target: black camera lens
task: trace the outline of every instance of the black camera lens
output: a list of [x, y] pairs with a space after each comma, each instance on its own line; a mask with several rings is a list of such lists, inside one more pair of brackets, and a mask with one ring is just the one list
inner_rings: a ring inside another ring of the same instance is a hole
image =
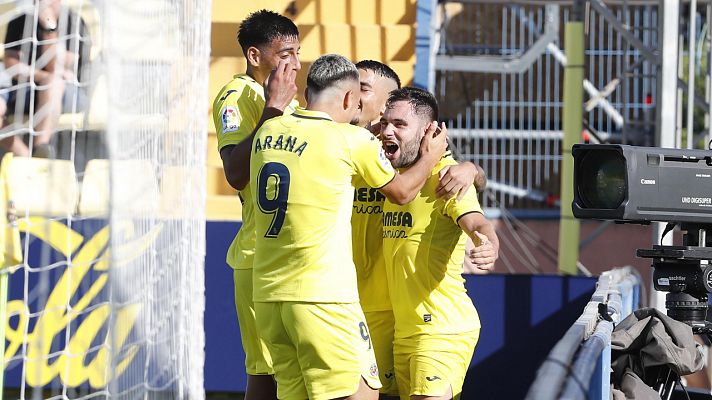
[[579, 196], [586, 208], [599, 209], [617, 209], [623, 202], [627, 193], [626, 180], [626, 166], [624, 157], [616, 150], [586, 153], [581, 159], [578, 171], [578, 186]]

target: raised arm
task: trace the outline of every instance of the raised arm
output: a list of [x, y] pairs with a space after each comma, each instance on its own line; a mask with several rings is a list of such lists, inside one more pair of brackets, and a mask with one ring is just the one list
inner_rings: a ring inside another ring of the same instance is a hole
[[252, 144], [255, 134], [266, 120], [283, 114], [284, 109], [290, 104], [297, 92], [296, 80], [296, 71], [287, 60], [281, 60], [276, 68], [265, 83], [265, 106], [260, 119], [250, 135], [244, 140], [236, 145], [225, 146], [220, 152], [227, 181], [234, 189], [241, 190], [249, 183], [249, 169]]
[[436, 122], [432, 122], [426, 131], [420, 145], [419, 158], [408, 170], [400, 174], [396, 174], [394, 179], [379, 190], [393, 203], [400, 205], [406, 204], [413, 200], [420, 191], [436, 165], [444, 153], [447, 147], [447, 129], [442, 122], [439, 128]]
[[461, 228], [472, 240], [475, 246], [467, 255], [471, 263], [480, 271], [489, 271], [493, 269], [495, 261], [498, 259], [499, 241], [493, 225], [485, 216], [478, 212], [473, 212], [464, 215], [458, 220], [458, 224]]

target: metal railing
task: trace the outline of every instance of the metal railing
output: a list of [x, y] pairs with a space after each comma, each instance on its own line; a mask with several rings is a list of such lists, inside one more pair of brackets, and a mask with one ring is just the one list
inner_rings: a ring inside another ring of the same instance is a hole
[[619, 322], [638, 308], [641, 283], [639, 276], [631, 266], [604, 272], [598, 280], [596, 289], [581, 315], [554, 347], [539, 369], [526, 398], [541, 400], [565, 398], [570, 399], [588, 398], [607, 400], [610, 396], [611, 335], [614, 324]]
[[[496, 200], [503, 205], [519, 208], [549, 208], [531, 193], [559, 193], [559, 165], [561, 158], [561, 142], [563, 71], [566, 61], [562, 27], [569, 19], [570, 3], [520, 1], [515, 3], [446, 1], [439, 4], [438, 34], [434, 39], [437, 50], [434, 60], [434, 83], [432, 88], [441, 105], [441, 115], [451, 119], [453, 146], [462, 159], [480, 163], [486, 170], [491, 181], [504, 190], [496, 190]], [[588, 7], [586, 15], [586, 78], [584, 87], [588, 96], [585, 106], [585, 118], [588, 126], [605, 137], [631, 142], [652, 136], [657, 92], [656, 65], [647, 57], [657, 45], [658, 6], [655, 1], [628, 4], [618, 2], [602, 8]], [[632, 47], [629, 40], [637, 40], [643, 48]]]

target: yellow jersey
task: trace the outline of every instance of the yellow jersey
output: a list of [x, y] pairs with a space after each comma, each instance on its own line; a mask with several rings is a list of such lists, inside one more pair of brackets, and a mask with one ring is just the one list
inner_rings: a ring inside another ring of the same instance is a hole
[[[225, 146], [238, 144], [250, 136], [260, 119], [265, 105], [264, 87], [247, 74], [239, 74], [221, 89], [213, 103], [213, 118], [218, 140], [218, 151], [222, 150]], [[233, 269], [252, 269], [255, 241], [254, 234], [253, 205], [248, 185], [239, 194], [242, 205], [242, 225], [228, 251], [226, 261]], [[286, 114], [293, 112], [298, 103], [295, 99], [285, 111]]]
[[384, 202], [386, 198], [380, 191], [367, 185], [363, 178], [357, 177], [353, 179], [355, 188], [351, 221], [352, 227], [352, 242], [354, 263], [356, 268], [359, 295], [363, 312], [386, 311], [392, 309], [388, 292], [388, 287], [386, 277], [385, 261], [382, 248], [383, 241], [382, 236], [383, 227], [382, 223]]
[[380, 141], [363, 128], [333, 122], [327, 113], [298, 109], [294, 114], [269, 120], [260, 128], [253, 142], [250, 170], [250, 185], [255, 203], [256, 251], [254, 262], [254, 302], [288, 301], [350, 303], [359, 301], [351, 244], [351, 217], [354, 192], [352, 180], [355, 175], [362, 176], [369, 186], [378, 188], [388, 184], [395, 176], [395, 172], [383, 153]]
[[395, 320], [395, 339], [406, 338], [422, 334], [454, 334], [472, 331], [480, 328], [479, 316], [464, 286], [463, 263], [467, 236], [456, 222], [464, 215], [475, 212], [483, 213], [474, 190], [470, 190], [461, 201], [438, 199], [435, 194], [438, 183], [438, 173], [444, 166], [458, 164], [447, 152], [434, 169], [418, 196], [407, 205], [399, 206], [386, 201], [384, 205], [383, 226], [383, 244], [388, 282]]

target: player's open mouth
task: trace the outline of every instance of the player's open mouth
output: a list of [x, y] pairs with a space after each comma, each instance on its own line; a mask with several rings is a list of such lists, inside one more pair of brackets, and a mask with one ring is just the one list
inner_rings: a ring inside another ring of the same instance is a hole
[[392, 140], [387, 140], [383, 141], [383, 146], [384, 152], [387, 158], [390, 159], [394, 159], [396, 154], [399, 150], [399, 146], [397, 142]]

